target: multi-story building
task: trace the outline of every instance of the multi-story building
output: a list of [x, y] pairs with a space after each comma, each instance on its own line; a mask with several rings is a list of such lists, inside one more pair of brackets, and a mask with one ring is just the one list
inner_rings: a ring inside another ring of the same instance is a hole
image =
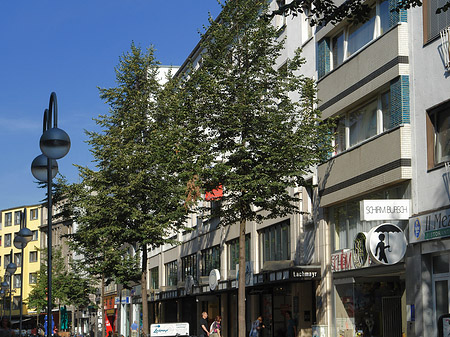
[[[449, 129], [450, 100], [448, 28], [450, 24], [450, 11], [436, 15], [436, 8], [446, 1], [424, 1], [423, 6], [407, 10], [394, 11], [395, 0], [373, 0], [368, 20], [357, 24], [345, 20], [337, 24], [311, 28], [304, 13], [294, 17], [275, 17], [273, 21], [287, 43], [279, 62], [280, 67], [300, 46], [306, 59], [304, 74], [317, 79], [322, 118], [336, 118], [335, 152], [309, 177], [318, 188], [293, 190], [303, 199], [298, 208], [306, 215], [282, 218], [260, 224], [247, 223], [246, 289], [247, 325], [261, 313], [265, 322], [264, 336], [283, 336], [286, 324], [285, 311], [292, 311], [300, 336], [311, 336], [313, 330], [320, 330], [327, 336], [354, 336], [358, 333], [368, 336], [437, 336], [440, 315], [450, 313], [450, 234], [448, 221], [450, 213]], [[152, 251], [148, 260], [151, 322], [188, 321], [193, 327], [190, 332], [195, 334], [200, 311], [207, 311], [210, 317], [220, 314], [223, 318], [223, 331], [226, 336], [237, 336], [237, 307], [236, 272], [238, 227], [218, 227], [219, 220], [193, 214], [189, 222], [192, 232], [175, 234], [180, 246], [164, 246]], [[198, 62], [201, 52], [198, 45], [185, 62]], [[285, 1], [272, 1], [272, 8], [283, 5]]]
[[[11, 208], [1, 211], [2, 225], [0, 231], [0, 260], [2, 273], [1, 276], [4, 281], [6, 272], [6, 267], [11, 261], [16, 264], [17, 268], [12, 277], [10, 285], [12, 289], [10, 298], [8, 289], [7, 294], [2, 300], [2, 311], [5, 316], [10, 309], [9, 303], [11, 297], [12, 302], [12, 315], [13, 319], [18, 320], [20, 311], [20, 289], [22, 283], [22, 296], [24, 300], [28, 297], [33, 285], [36, 284], [40, 266], [40, 254], [39, 250], [41, 249], [40, 238], [41, 234], [40, 227], [42, 223], [43, 209], [41, 205], [38, 204], [34, 205]], [[32, 239], [23, 250], [17, 249], [14, 245], [14, 239], [21, 227], [21, 221], [24, 211], [26, 214], [26, 227], [30, 229], [33, 234]], [[29, 318], [37, 313], [23, 304], [22, 306], [24, 318]], [[33, 322], [30, 326], [35, 326], [35, 318]], [[9, 277], [5, 279], [9, 282]], [[24, 327], [28, 326], [24, 323]], [[21, 278], [23, 274], [23, 281]]]

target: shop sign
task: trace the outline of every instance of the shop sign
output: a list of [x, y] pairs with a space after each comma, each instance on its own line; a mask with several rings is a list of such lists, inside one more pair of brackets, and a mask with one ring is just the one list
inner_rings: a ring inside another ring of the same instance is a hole
[[[121, 304], [129, 304], [130, 302], [130, 297], [126, 296], [127, 297], [122, 297], [122, 299]], [[115, 305], [120, 304], [120, 297], [115, 297]]]
[[331, 268], [332, 272], [337, 272], [350, 270], [355, 269], [352, 256], [353, 254], [353, 250], [349, 249], [345, 249], [331, 255]]
[[421, 216], [414, 217], [409, 220], [409, 234], [410, 243], [414, 243], [424, 241], [435, 239], [442, 238], [450, 236], [450, 209], [446, 209], [440, 211], [431, 213]]
[[372, 228], [369, 232], [368, 236], [367, 249], [369, 252], [371, 258], [376, 264], [391, 265], [398, 263], [401, 259], [402, 260], [406, 252], [407, 244], [404, 232], [396, 225], [389, 223], [385, 223]]
[[301, 279], [305, 279], [303, 280], [310, 279], [315, 279], [319, 277], [320, 275], [320, 269], [310, 270], [305, 270], [301, 269], [299, 270], [293, 269], [292, 272], [292, 278]]
[[410, 216], [410, 199], [381, 199], [379, 200], [364, 200], [360, 201], [360, 219], [364, 221], [385, 220], [408, 220]]
[[160, 337], [179, 336], [188, 336], [189, 334], [189, 323], [166, 323], [164, 324], [151, 324], [150, 332], [150, 336], [153, 337], [162, 336]]

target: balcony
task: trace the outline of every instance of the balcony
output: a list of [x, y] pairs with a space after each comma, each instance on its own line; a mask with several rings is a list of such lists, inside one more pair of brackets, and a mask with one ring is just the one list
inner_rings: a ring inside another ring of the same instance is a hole
[[320, 203], [322, 207], [327, 207], [340, 202], [351, 199], [382, 187], [403, 182], [412, 178], [411, 159], [411, 125], [406, 124], [375, 137], [336, 156], [318, 167], [319, 191], [321, 198]]
[[408, 44], [408, 24], [399, 24], [388, 31], [383, 35], [372, 41], [353, 55], [338, 67], [330, 72], [318, 81], [318, 97], [321, 102], [319, 108], [322, 112], [322, 117], [325, 118], [331, 117], [345, 109], [351, 108], [359, 104], [369, 95], [373, 92], [378, 90], [400, 75], [409, 75]]

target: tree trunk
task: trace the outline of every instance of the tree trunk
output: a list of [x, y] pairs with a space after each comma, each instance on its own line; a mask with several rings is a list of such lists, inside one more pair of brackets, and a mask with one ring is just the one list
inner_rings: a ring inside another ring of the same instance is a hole
[[102, 274], [101, 285], [101, 304], [102, 322], [102, 337], [105, 337], [106, 335], [106, 313], [104, 308], [105, 306], [104, 300], [105, 284], [105, 279], [104, 274]]
[[246, 220], [240, 220], [239, 239], [239, 265], [238, 294], [238, 337], [246, 337], [246, 322], [245, 318], [246, 312], [245, 289], [245, 253], [245, 234]]
[[142, 250], [142, 274], [141, 278], [142, 298], [142, 309], [143, 331], [146, 337], [149, 335], [149, 323], [148, 312], [147, 289], [147, 248], [145, 245]]

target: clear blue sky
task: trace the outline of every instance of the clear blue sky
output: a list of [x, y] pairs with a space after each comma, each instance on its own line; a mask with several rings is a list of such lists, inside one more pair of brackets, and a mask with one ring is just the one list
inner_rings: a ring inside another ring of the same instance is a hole
[[163, 65], [181, 65], [199, 41], [199, 33], [207, 23], [209, 12], [215, 18], [221, 9], [216, 0], [21, 0], [13, 1], [7, 0], [0, 3], [0, 140], [1, 152], [0, 177], [0, 209], [39, 203], [45, 196], [45, 191], [38, 188], [30, 169], [31, 162], [40, 153], [39, 140], [42, 133], [43, 113], [48, 104], [51, 91], [55, 91], [58, 99], [59, 120], [57, 125], [71, 136], [72, 146], [68, 155], [58, 161], [60, 172], [71, 182], [78, 180], [78, 171], [72, 164], [94, 167], [83, 130], [96, 130], [93, 118], [108, 111], [108, 107], [99, 98], [97, 87], [115, 87], [114, 67], [118, 64], [119, 56], [129, 50], [132, 41], [143, 48], [154, 45], [157, 57]]

